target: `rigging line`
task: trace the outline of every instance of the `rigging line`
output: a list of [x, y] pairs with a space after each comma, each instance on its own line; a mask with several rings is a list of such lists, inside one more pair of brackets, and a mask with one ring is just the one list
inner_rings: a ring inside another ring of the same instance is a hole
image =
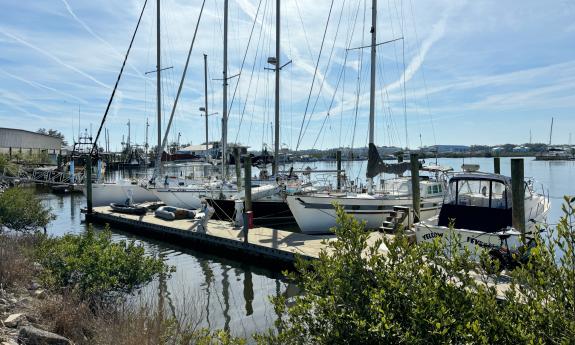
[[[354, 146], [357, 123], [359, 103], [360, 94], [361, 90], [361, 73], [363, 69], [363, 50], [359, 51], [360, 56], [358, 74], [357, 78], [356, 97], [355, 112], [351, 146], [353, 151]], [[364, 1], [363, 21], [362, 36], [361, 41], [364, 42], [365, 36], [365, 30], [366, 8], [367, 8], [366, 1]]]
[[[405, 40], [402, 40], [402, 45], [403, 67], [403, 71], [402, 76], [403, 82], [404, 110], [404, 118], [405, 136], [406, 144], [405, 148], [408, 149], [409, 145], [408, 127], [407, 122], [407, 100], [406, 95], [407, 97], [406, 90], [406, 74], [405, 53]], [[402, 32], [403, 30], [403, 24], [402, 26]]]
[[306, 41], [308, 53], [311, 59], [313, 59], [313, 54], [311, 48], [311, 47], [305, 27], [299, 6], [297, 0], [294, 0], [296, 7], [300, 23], [302, 27], [302, 30], [304, 34], [304, 37]]
[[251, 29], [246, 48], [242, 61], [239, 72], [238, 77], [234, 90], [229, 107], [228, 112], [228, 117], [231, 112], [234, 102], [236, 94], [240, 81], [242, 74], [243, 69], [247, 56], [255, 26], [261, 6], [262, 0], [259, 0], [258, 6], [255, 14], [253, 23]]
[[[254, 60], [250, 74], [247, 91], [245, 96], [245, 100], [240, 118], [238, 129], [236, 133], [235, 141], [237, 142], [243, 121], [244, 116], [247, 105], [248, 102], [256, 64], [259, 53], [262, 34], [263, 30], [263, 26], [261, 26], [259, 32], [258, 41], [256, 45], [256, 52], [254, 56]], [[236, 88], [232, 97], [232, 104], [235, 97], [235, 93], [239, 84], [239, 78], [241, 78], [241, 74], [247, 54], [247, 47], [246, 49], [246, 55], [244, 55], [244, 60], [242, 61], [242, 65], [240, 69], [240, 74], [238, 79], [238, 83], [236, 84]], [[256, 15], [254, 19], [254, 26], [256, 21], [259, 11], [262, 0], [260, 1]], [[268, 1], [266, 1], [263, 12], [264, 17], [267, 10]], [[250, 33], [250, 41], [253, 31], [254, 27], [252, 27], [252, 33]], [[259, 83], [259, 73], [257, 81]], [[249, 48], [249, 42], [248, 45]], [[231, 106], [230, 109], [231, 112]]]
[[191, 55], [194, 45], [197, 33], [202, 16], [206, 0], [203, 0], [200, 10], [193, 37], [190, 46], [182, 75], [178, 89], [175, 97], [174, 102], [168, 123], [162, 142], [162, 146], [158, 152], [156, 159], [156, 163], [152, 179], [153, 181], [158, 174], [161, 164], [161, 157], [164, 149], [166, 145], [167, 138], [170, 130], [175, 112], [182, 89], [187, 72], [188, 67]]
[[[337, 39], [339, 31], [345, 5], [345, 0], [343, 0], [342, 7], [336, 29], [335, 36], [333, 37], [333, 41], [326, 67], [325, 74], [327, 76], [329, 69], [335, 46], [335, 43]], [[317, 97], [316, 97], [305, 129], [303, 135], [306, 133], [308, 128], [311, 121], [311, 118], [314, 113], [319, 99], [321, 95], [326, 78], [324, 77], [321, 82], [320, 87], [318, 91]], [[329, 113], [333, 104], [333, 97], [328, 110]], [[335, 98], [335, 91], [334, 96]], [[325, 105], [325, 100], [324, 103]]]
[[96, 136], [93, 142], [93, 145], [91, 150], [91, 154], [94, 155], [95, 153], [97, 142], [106, 119], [117, 89], [120, 80], [130, 52], [143, 15], [147, 2], [147, 0], [145, 0], [135, 29], [133, 34], [127, 51], [121, 68], [112, 92], [111, 96], [109, 100], [103, 117]]
[[[343, 76], [342, 92], [341, 97], [340, 123], [339, 140], [338, 145], [341, 149], [342, 145], [342, 134], [343, 122], [344, 106], [346, 78], [346, 63], [344, 63], [343, 68], [344, 69]], [[353, 38], [353, 36], [357, 22], [359, 11], [361, 7], [361, 3], [362, 2], [358, 1], [358, 5], [355, 12], [355, 16], [351, 30], [348, 30], [348, 37], [345, 39], [349, 47]], [[347, 51], [346, 56], [347, 58]]]
[[[337, 92], [338, 89], [342, 78], [343, 73], [345, 69], [346, 68], [342, 67], [336, 83], [336, 87], [333, 93], [332, 98], [325, 117], [321, 127], [318, 133], [318, 135], [312, 147], [312, 149], [316, 147], [315, 146], [320, 135], [323, 129], [325, 122], [330, 115], [330, 112], [333, 106]], [[347, 63], [347, 59], [348, 55], [347, 50], [345, 54], [343, 66]], [[307, 128], [306, 126], [306, 130], [307, 132]], [[305, 135], [305, 130], [304, 133]]]
[[[429, 95], [428, 90], [425, 73], [424, 65], [422, 61], [421, 67], [420, 67], [424, 85], [425, 94], [427, 109], [428, 113], [430, 117], [433, 137], [435, 146], [437, 143], [435, 129], [433, 118], [433, 114], [430, 109]], [[413, 2], [414, 1], [410, 0], [410, 5], [412, 17], [413, 26], [416, 40], [416, 46], [418, 50], [418, 55], [421, 56], [421, 46], [416, 25]]]
[[302, 136], [302, 131], [304, 126], [307, 113], [316, 77], [323, 48], [325, 41], [326, 35], [330, 20], [334, 2], [333, 0], [331, 2], [329, 11], [320, 47], [319, 53], [317, 58], [311, 85], [307, 100], [303, 118], [302, 123], [298, 137], [298, 141], [296, 146], [296, 150], [298, 149], [301, 142]]

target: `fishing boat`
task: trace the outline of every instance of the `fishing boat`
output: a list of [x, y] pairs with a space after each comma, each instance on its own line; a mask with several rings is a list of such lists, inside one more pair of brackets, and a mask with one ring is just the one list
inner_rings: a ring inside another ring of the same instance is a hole
[[[521, 232], [512, 227], [512, 215], [511, 178], [498, 174], [478, 172], [465, 172], [455, 174], [449, 179], [446, 197], [438, 216], [420, 222], [415, 225], [415, 230], [417, 242], [431, 242], [437, 237], [452, 239], [454, 235], [459, 237], [461, 247], [467, 247], [474, 256], [478, 248], [492, 249], [500, 247], [504, 238], [507, 242], [507, 246], [512, 249], [521, 246]], [[525, 181], [525, 230], [527, 234], [537, 231], [537, 226], [545, 221], [546, 216], [550, 208], [549, 198], [544, 195], [535, 192], [532, 181]]]

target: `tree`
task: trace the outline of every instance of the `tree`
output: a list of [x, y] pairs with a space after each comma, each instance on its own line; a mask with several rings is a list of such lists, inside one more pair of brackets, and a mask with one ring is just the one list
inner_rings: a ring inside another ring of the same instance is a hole
[[62, 140], [62, 144], [64, 145], [68, 145], [67, 140], [66, 142], [65, 137], [60, 131], [52, 129], [39, 128], [37, 131], [37, 133], [48, 135], [54, 137], [59, 138]]
[[[384, 239], [369, 247], [364, 226], [337, 207], [338, 226], [334, 229], [339, 241], [328, 242], [329, 250], [333, 255], [322, 252], [318, 260], [312, 262], [299, 260], [296, 265], [297, 273], [289, 276], [302, 287], [303, 293], [288, 302], [285, 297], [275, 298], [274, 303], [281, 316], [277, 323], [278, 333], [257, 337], [261, 343], [303, 344], [435, 344], [453, 343], [480, 344], [505, 343], [570, 343], [575, 337], [575, 237], [572, 224], [575, 198], [570, 198], [564, 207], [565, 216], [558, 226], [557, 233], [546, 240], [536, 237], [538, 245], [533, 251], [529, 263], [514, 270], [506, 278], [511, 285], [502, 304], [496, 288], [486, 283], [492, 279], [501, 279], [503, 273], [490, 269], [494, 263], [490, 261], [485, 267], [471, 260], [468, 252], [460, 253], [457, 240], [449, 245], [438, 239], [432, 244], [410, 245], [405, 235], [401, 232], [392, 239]], [[564, 255], [558, 264], [555, 248], [559, 248]], [[384, 255], [378, 249], [383, 243], [388, 251]], [[484, 262], [490, 260], [484, 255]]]
[[50, 221], [54, 219], [54, 215], [51, 213], [51, 209], [45, 207], [35, 195], [32, 190], [19, 187], [9, 188], [0, 195], [0, 232], [5, 229], [22, 232], [31, 232], [47, 226]]

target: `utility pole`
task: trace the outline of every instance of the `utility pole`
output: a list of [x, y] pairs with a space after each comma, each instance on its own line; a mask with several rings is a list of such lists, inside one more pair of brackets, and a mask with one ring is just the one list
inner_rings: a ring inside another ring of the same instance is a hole
[[[377, 0], [372, 0], [372, 23], [370, 33], [371, 31], [371, 52], [370, 56], [371, 60], [370, 73], [370, 100], [369, 123], [369, 143], [375, 145], [374, 141], [375, 113], [375, 93], [376, 71], [376, 36], [377, 14]], [[373, 193], [373, 178], [368, 178], [368, 192], [369, 194]]]
[[227, 105], [227, 89], [228, 83], [227, 70], [228, 64], [227, 60], [228, 50], [227, 44], [228, 36], [228, 0], [224, 0], [224, 33], [223, 56], [223, 107], [222, 130], [222, 178], [225, 180], [227, 177], [227, 133], [228, 118]]

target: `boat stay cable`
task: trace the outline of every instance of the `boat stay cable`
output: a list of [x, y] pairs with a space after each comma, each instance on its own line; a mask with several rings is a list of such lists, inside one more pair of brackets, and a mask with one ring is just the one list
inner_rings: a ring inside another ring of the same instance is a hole
[[197, 33], [202, 16], [206, 0], [203, 0], [202, 3], [192, 39], [184, 68], [180, 82], [174, 101], [167, 127], [166, 127], [161, 147], [158, 151], [156, 159], [156, 163], [152, 177], [150, 181], [154, 181], [156, 177], [160, 175], [161, 160], [162, 154], [165, 148], [177, 105], [183, 86], [187, 72], [191, 55], [194, 45], [196, 39]]
[[302, 137], [302, 133], [307, 115], [311, 98], [311, 95], [313, 91], [314, 86], [317, 75], [319, 64], [323, 49], [327, 32], [327, 28], [328, 29], [334, 2], [334, 0], [332, 0], [330, 6], [322, 39], [314, 70], [312, 81], [308, 95], [304, 112], [304, 114], [298, 137], [297, 145], [295, 146], [297, 151], [301, 143]]
[[124, 57], [123, 63], [119, 73], [110, 97], [107, 104], [106, 109], [101, 122], [95, 138], [93, 144], [91, 151], [91, 155], [95, 155], [96, 153], [97, 142], [98, 140], [105, 122], [112, 103], [117, 89], [127, 61], [130, 52], [137, 32], [141, 22], [146, 5], [148, 0], [145, 0], [140, 13], [137, 24], [134, 31], [132, 36], [130, 42], [128, 49]]

